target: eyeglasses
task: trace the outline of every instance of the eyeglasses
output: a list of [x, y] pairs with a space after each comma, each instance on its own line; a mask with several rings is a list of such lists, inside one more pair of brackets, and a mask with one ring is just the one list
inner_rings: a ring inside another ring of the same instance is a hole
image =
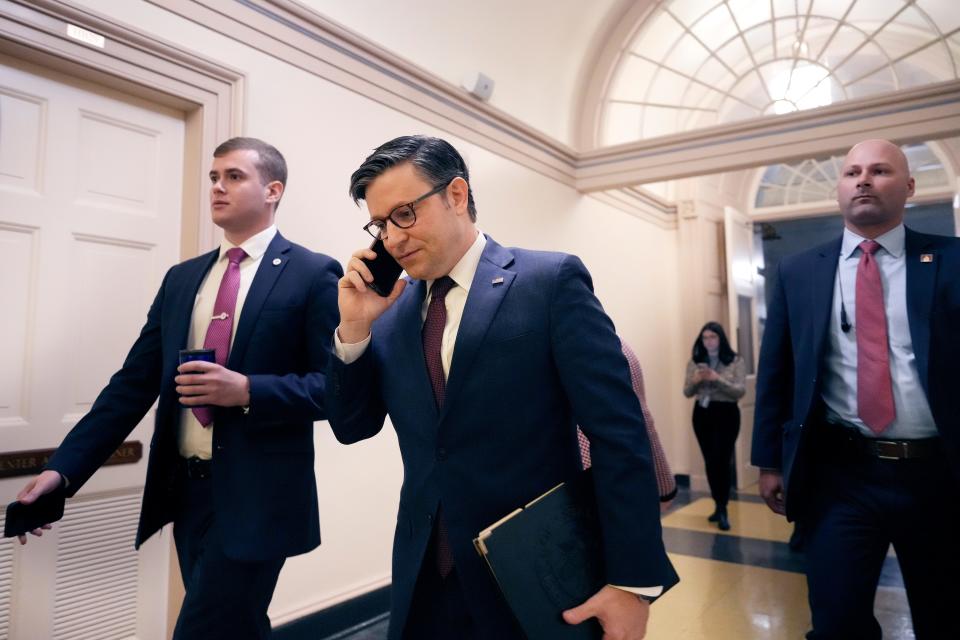
[[403, 229], [413, 226], [416, 222], [416, 215], [415, 206], [424, 200], [443, 191], [453, 180], [436, 187], [427, 193], [408, 203], [397, 206], [383, 219], [372, 219], [362, 228], [374, 238], [379, 238], [385, 229], [388, 220], [393, 223], [396, 227]]

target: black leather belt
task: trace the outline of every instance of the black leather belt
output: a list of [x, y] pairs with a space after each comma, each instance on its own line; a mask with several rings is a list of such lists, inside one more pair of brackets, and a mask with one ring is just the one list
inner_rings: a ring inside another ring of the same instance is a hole
[[832, 444], [839, 446], [844, 452], [867, 457], [871, 457], [883, 460], [900, 460], [930, 458], [942, 454], [942, 445], [939, 437], [910, 440], [894, 440], [864, 437], [860, 432], [845, 426], [828, 423], [822, 431], [821, 436]]
[[198, 458], [198, 457], [185, 458], [179, 457], [178, 461], [179, 472], [185, 477], [191, 479], [207, 479], [211, 477], [212, 473], [212, 461]]

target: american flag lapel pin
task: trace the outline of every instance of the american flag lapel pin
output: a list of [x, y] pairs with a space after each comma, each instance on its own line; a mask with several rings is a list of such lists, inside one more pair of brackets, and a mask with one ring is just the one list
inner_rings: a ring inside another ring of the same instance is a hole
[[920, 255], [920, 262], [923, 263], [932, 263], [934, 260], [934, 255], [930, 253], [925, 253]]
[[495, 286], [502, 285], [504, 281], [504, 279], [501, 275], [492, 279], [492, 285]]

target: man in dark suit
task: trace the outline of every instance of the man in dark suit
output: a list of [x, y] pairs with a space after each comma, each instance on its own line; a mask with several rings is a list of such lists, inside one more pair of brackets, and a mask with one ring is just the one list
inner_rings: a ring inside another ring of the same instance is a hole
[[903, 226], [905, 202], [915, 192], [905, 156], [897, 146], [883, 140], [868, 140], [853, 147], [847, 155], [838, 184], [838, 202], [846, 224], [842, 238], [784, 260], [772, 280], [773, 292], [760, 357], [752, 463], [760, 468], [760, 492], [770, 508], [802, 523], [813, 628], [808, 639], [881, 638], [881, 629], [873, 614], [873, 601], [888, 548], [893, 543], [903, 576], [917, 638], [960, 638], [960, 620], [953, 610], [960, 599], [960, 555], [956, 547], [960, 458], [960, 418], [955, 406], [960, 350], [960, 240], [917, 233]]
[[[66, 483], [67, 495], [74, 495], [128, 435], [159, 396], [136, 546], [171, 521], [186, 594], [173, 637], [178, 638], [266, 638], [271, 634], [267, 608], [285, 558], [310, 551], [320, 543], [313, 449], [313, 422], [324, 418], [325, 377], [332, 333], [338, 321], [335, 290], [342, 271], [338, 262], [285, 240], [275, 228], [275, 213], [288, 176], [284, 159], [274, 147], [253, 138], [233, 138], [217, 147], [210, 172], [212, 218], [224, 230], [225, 240], [218, 249], [175, 266], [167, 272], [140, 335], [120, 369], [97, 398], [89, 413], [72, 429], [42, 472], [17, 497], [26, 504]], [[177, 367], [180, 349], [214, 348], [217, 362], [189, 362]]]
[[348, 444], [377, 434], [388, 413], [398, 435], [405, 470], [394, 544], [390, 638], [523, 638], [472, 540], [481, 530], [560, 482], [573, 478], [580, 468], [576, 427], [578, 421], [592, 443], [593, 470], [603, 532], [607, 585], [584, 604], [563, 613], [568, 624], [597, 617], [610, 638], [641, 638], [645, 632], [649, 602], [678, 581], [662, 545], [656, 484], [642, 415], [614, 329], [593, 293], [590, 277], [582, 263], [571, 255], [504, 248], [478, 231], [468, 170], [457, 150], [441, 139], [407, 135], [378, 147], [352, 176], [350, 191], [355, 200], [365, 199], [372, 220], [364, 227], [383, 242], [412, 280], [399, 280], [388, 297], [380, 297], [366, 286], [373, 276], [361, 259], [375, 256], [368, 248], [355, 253], [339, 286], [340, 319], [328, 387], [328, 414], [337, 439]]

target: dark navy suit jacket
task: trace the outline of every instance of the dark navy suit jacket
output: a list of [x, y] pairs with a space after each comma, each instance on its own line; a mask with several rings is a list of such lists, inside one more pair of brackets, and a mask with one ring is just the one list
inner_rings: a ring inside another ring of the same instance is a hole
[[[807, 472], [805, 450], [805, 427], [822, 408], [821, 389], [822, 372], [830, 322], [835, 278], [842, 238], [785, 259], [772, 279], [773, 295], [768, 311], [759, 363], [752, 455], [752, 463], [759, 467], [783, 470], [788, 518], [795, 518], [803, 502], [804, 477]], [[905, 235], [908, 319], [918, 372], [937, 427], [943, 439], [954, 468], [960, 466], [960, 415], [951, 397], [957, 395], [960, 363], [960, 239], [918, 233], [907, 228]]]
[[[320, 543], [313, 449], [313, 421], [325, 418], [324, 403], [326, 370], [333, 331], [338, 323], [337, 282], [343, 271], [337, 261], [287, 241], [278, 232], [263, 257], [246, 297], [226, 367], [250, 377], [250, 410], [246, 415], [240, 407], [214, 409], [213, 497], [224, 551], [229, 556], [247, 562], [305, 553]], [[179, 350], [186, 346], [196, 295], [204, 277], [219, 256], [218, 249], [170, 268], [148, 313], [147, 321], [118, 373], [114, 374], [89, 411], [68, 434], [47, 465], [70, 479], [68, 492], [72, 496], [106, 460], [159, 398], [136, 543], [136, 547], [174, 517], [173, 487], [180, 411], [175, 381]]]
[[331, 426], [340, 442], [350, 443], [378, 434], [388, 413], [398, 436], [404, 470], [393, 552], [393, 587], [390, 638], [399, 638], [406, 622], [416, 582], [440, 502], [460, 580], [480, 637], [514, 638], [518, 629], [471, 540], [483, 529], [580, 470], [576, 428], [578, 421], [590, 440], [605, 545], [607, 582], [615, 585], [671, 587], [678, 580], [662, 546], [657, 489], [641, 409], [631, 387], [629, 370], [612, 323], [593, 294], [591, 279], [583, 264], [574, 256], [504, 248], [488, 238], [467, 299], [457, 337], [442, 410], [438, 412], [425, 363], [421, 335], [421, 307], [426, 295], [425, 281], [411, 281], [397, 302], [373, 325], [371, 346], [350, 366], [332, 357], [327, 406]]

